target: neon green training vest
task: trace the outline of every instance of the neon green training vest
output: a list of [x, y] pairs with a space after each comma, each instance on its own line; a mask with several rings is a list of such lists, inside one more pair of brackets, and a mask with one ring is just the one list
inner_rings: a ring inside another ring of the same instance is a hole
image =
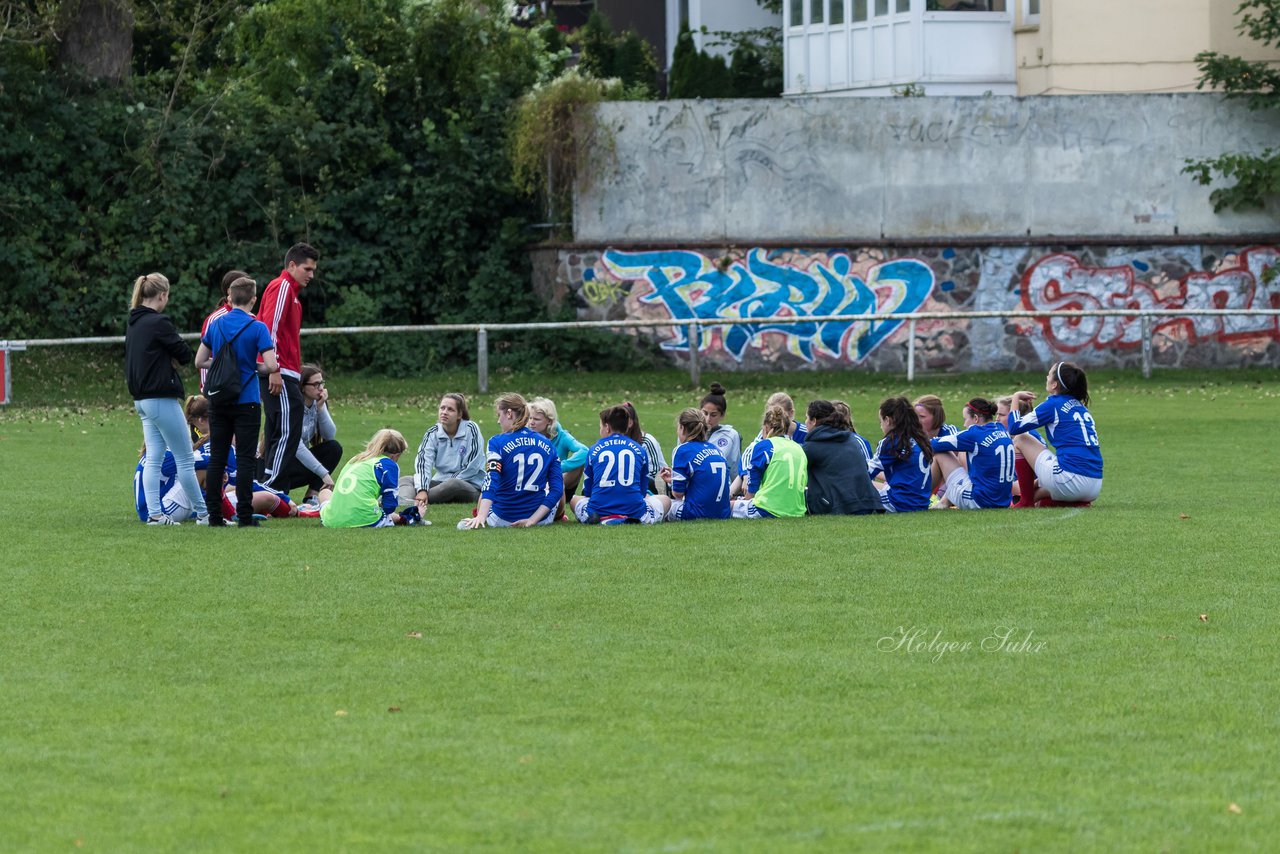
[[769, 441], [773, 448], [773, 455], [765, 470], [761, 485], [753, 500], [756, 506], [777, 517], [803, 517], [806, 513], [805, 491], [807, 486], [807, 458], [801, 446], [787, 437], [774, 437], [763, 441]]
[[381, 504], [381, 489], [373, 468], [380, 461], [388, 458], [379, 456], [347, 464], [336, 483], [333, 496], [321, 509], [321, 520], [324, 527], [339, 528], [366, 527], [377, 522], [384, 516]]

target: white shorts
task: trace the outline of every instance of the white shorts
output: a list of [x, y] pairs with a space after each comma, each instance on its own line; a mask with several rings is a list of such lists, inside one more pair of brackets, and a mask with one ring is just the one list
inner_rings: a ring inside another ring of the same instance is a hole
[[[656, 494], [645, 497], [645, 510], [642, 515], [637, 521], [641, 524], [650, 525], [664, 521], [664, 513], [661, 499]], [[601, 519], [592, 512], [590, 499], [583, 501], [577, 502], [573, 512], [580, 523], [587, 524], [599, 523]]]
[[972, 481], [966, 469], [957, 468], [947, 477], [944, 485], [943, 494], [948, 501], [957, 508], [968, 510], [982, 509], [972, 497]]
[[181, 485], [176, 481], [161, 500], [161, 511], [176, 522], [182, 522], [194, 517], [194, 511]]
[[[510, 527], [515, 523], [512, 521], [508, 521], [494, 513], [490, 512], [486, 520], [486, 526], [497, 528]], [[553, 509], [540, 521], [536, 524], [539, 526], [552, 524], [555, 520], [555, 514]]]
[[749, 499], [739, 499], [731, 502], [731, 518], [754, 519], [762, 519], [775, 518], [773, 515], [755, 505], [754, 501]]
[[1070, 502], [1092, 502], [1098, 498], [1102, 484], [1102, 479], [1089, 477], [1065, 471], [1059, 466], [1057, 455], [1047, 449], [1037, 456], [1034, 463], [1034, 468], [1041, 487], [1047, 489], [1053, 501]]

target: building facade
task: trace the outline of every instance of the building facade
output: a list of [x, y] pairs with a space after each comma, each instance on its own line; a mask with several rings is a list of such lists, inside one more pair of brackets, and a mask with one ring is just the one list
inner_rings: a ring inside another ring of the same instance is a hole
[[1280, 62], [1280, 51], [1267, 49], [1238, 34], [1234, 0], [897, 0], [786, 0], [784, 10], [785, 95], [880, 96], [899, 94], [954, 95], [1014, 95], [1194, 92], [1199, 75], [1194, 56], [1208, 50]]

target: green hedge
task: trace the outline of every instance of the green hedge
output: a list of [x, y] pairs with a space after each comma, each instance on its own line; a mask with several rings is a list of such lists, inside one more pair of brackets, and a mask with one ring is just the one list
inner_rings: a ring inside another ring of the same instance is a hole
[[[175, 285], [169, 311], [181, 327], [193, 330], [218, 299], [217, 285], [227, 268], [244, 268], [264, 283], [277, 273], [286, 247], [305, 239], [321, 251], [320, 271], [304, 303], [308, 325], [422, 323], [547, 319], [530, 286], [525, 245], [536, 240], [537, 205], [513, 186], [507, 136], [511, 106], [520, 95], [559, 72], [563, 53], [549, 48], [549, 28], [522, 30], [470, 0], [276, 0], [248, 6], [213, 23], [191, 42], [196, 63], [181, 66], [182, 43], [157, 67], [153, 51], [122, 87], [97, 86], [56, 71], [43, 47], [0, 43], [0, 269], [9, 298], [0, 303], [0, 338], [121, 334], [133, 277], [152, 270], [165, 273]], [[473, 339], [371, 336], [325, 347], [342, 361], [400, 372], [474, 360]], [[560, 357], [540, 350], [528, 354], [546, 364]]]

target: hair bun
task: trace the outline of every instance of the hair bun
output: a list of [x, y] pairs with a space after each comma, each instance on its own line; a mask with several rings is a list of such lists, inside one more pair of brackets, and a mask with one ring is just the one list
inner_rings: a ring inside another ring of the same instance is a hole
[[725, 387], [718, 382], [712, 382], [709, 388], [709, 393], [713, 395], [723, 396], [727, 393]]

